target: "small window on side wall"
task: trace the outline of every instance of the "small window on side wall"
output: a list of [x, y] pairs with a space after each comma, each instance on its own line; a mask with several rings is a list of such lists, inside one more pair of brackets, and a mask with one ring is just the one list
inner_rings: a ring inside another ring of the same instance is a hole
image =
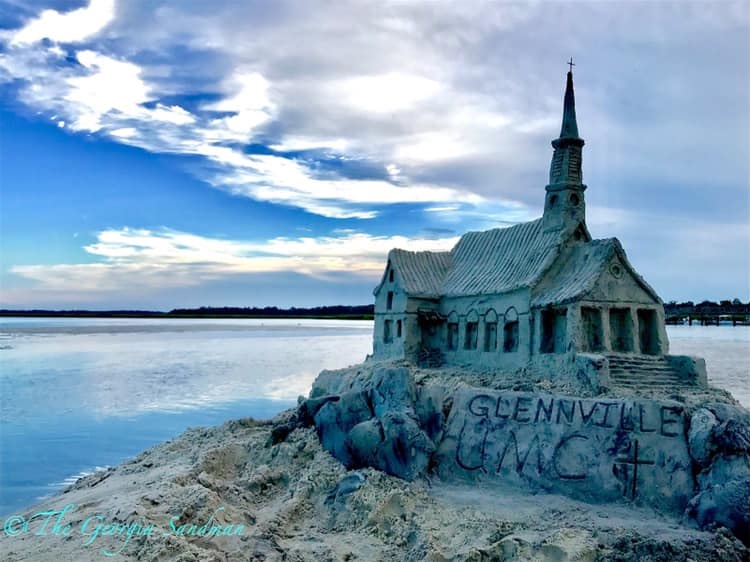
[[484, 351], [495, 351], [497, 347], [497, 322], [487, 322], [485, 325]]
[[384, 326], [383, 341], [386, 343], [392, 343], [392, 320], [384, 320]]
[[518, 349], [518, 342], [519, 322], [517, 321], [506, 322], [504, 326], [504, 335], [503, 352], [516, 352]]
[[394, 271], [392, 268], [389, 272], [389, 282], [394, 282]]
[[449, 322], [447, 325], [447, 346], [449, 350], [456, 350], [458, 345], [458, 322]]
[[518, 313], [514, 307], [511, 307], [506, 310], [504, 317], [503, 336], [503, 351], [507, 353], [515, 352], [518, 350], [519, 336], [519, 324]]
[[386, 304], [387, 310], [391, 310], [393, 306], [394, 293], [393, 291], [389, 291], [387, 295], [387, 302]]
[[466, 328], [464, 346], [465, 349], [477, 349], [477, 344], [478, 322], [466, 322]]
[[403, 321], [399, 320], [396, 323], [396, 336], [397, 338], [401, 338], [402, 336], [402, 322]]

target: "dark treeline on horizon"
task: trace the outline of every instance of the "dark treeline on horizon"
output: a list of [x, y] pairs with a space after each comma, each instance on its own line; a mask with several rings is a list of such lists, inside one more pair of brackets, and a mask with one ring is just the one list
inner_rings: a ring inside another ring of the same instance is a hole
[[696, 304], [692, 301], [681, 302], [671, 301], [667, 302], [664, 306], [666, 312], [672, 312], [689, 313], [689, 312], [710, 314], [719, 312], [729, 314], [735, 313], [740, 314], [750, 313], [750, 302], [744, 303], [736, 298], [732, 300], [722, 300], [718, 302], [705, 300]]
[[750, 302], [744, 304], [737, 298], [731, 300], [723, 300], [718, 302], [708, 301], [703, 301], [697, 304], [691, 301], [681, 302], [670, 301], [664, 305], [666, 323], [681, 323], [686, 320], [704, 323], [718, 323], [722, 320], [731, 321], [735, 324], [739, 323], [746, 324], [750, 321]]
[[102, 311], [80, 310], [46, 310], [42, 309], [24, 310], [18, 310], [0, 309], [0, 316], [33, 317], [79, 317], [94, 318], [98, 317], [147, 318], [171, 318], [188, 317], [192, 318], [209, 317], [288, 318], [302, 317], [311, 318], [319, 317], [326, 318], [371, 319], [374, 313], [374, 305], [337, 305], [306, 308], [294, 307], [285, 309], [274, 306], [260, 307], [215, 307], [183, 308], [173, 309], [167, 312], [159, 311], [131, 310], [110, 310]]
[[[35, 317], [128, 317], [136, 318], [213, 317], [283, 318], [306, 317], [312, 318], [319, 317], [335, 318], [370, 319], [374, 316], [374, 304], [366, 305], [333, 305], [329, 306], [280, 308], [275, 306], [255, 307], [215, 307], [205, 306], [197, 308], [177, 308], [169, 311], [127, 310], [50, 310], [40, 309], [20, 310], [0, 309], [0, 316]], [[737, 299], [730, 300], [694, 302], [690, 301], [682, 302], [670, 301], [664, 304], [666, 317], [687, 316], [699, 317], [705, 315], [750, 315], [750, 302], [744, 303]]]

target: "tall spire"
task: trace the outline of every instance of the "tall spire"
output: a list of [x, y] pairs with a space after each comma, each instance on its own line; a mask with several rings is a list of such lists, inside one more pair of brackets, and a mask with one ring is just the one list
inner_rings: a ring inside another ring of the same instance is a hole
[[564, 99], [562, 125], [559, 138], [552, 141], [553, 152], [549, 175], [549, 183], [546, 187], [544, 222], [546, 229], [568, 229], [572, 232], [585, 224], [585, 209], [584, 192], [586, 188], [582, 180], [582, 149], [585, 143], [579, 135], [576, 117], [572, 71], [572, 58], [568, 63], [571, 68], [568, 72]]
[[[548, 187], [559, 188], [565, 185], [575, 185], [582, 186], [581, 160], [583, 147], [585, 143], [579, 136], [575, 110], [575, 101], [573, 84], [572, 71], [568, 71], [564, 100], [562, 126], [559, 138], [552, 141], [554, 152], [550, 169], [550, 178]], [[573, 64], [572, 60], [568, 63], [572, 68]]]
[[572, 71], [567, 72], [567, 81], [564, 102], [563, 117], [560, 138], [578, 138], [578, 130], [576, 118], [574, 93]]

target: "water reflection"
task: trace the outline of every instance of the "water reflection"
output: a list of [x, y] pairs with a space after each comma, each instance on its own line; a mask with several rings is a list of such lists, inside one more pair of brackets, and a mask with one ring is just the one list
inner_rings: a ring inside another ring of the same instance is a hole
[[349, 365], [363, 360], [371, 347], [371, 322], [324, 322], [318, 326], [308, 321], [250, 321], [227, 324], [211, 320], [204, 326], [200, 324], [141, 320], [137, 323], [85, 325], [3, 326], [5, 342], [12, 341], [12, 349], [2, 350], [3, 422], [23, 423], [34, 418], [85, 410], [97, 416], [134, 416], [147, 411], [171, 412], [210, 407], [244, 398], [265, 398], [289, 400], [306, 393], [319, 370]]

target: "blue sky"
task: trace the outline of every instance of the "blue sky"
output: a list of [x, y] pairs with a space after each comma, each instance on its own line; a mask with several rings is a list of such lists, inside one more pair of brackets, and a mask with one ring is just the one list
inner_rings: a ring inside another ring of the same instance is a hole
[[389, 248], [449, 249], [462, 232], [515, 224], [541, 215], [552, 141], [559, 131], [567, 58], [573, 55], [579, 130], [587, 142], [584, 152], [588, 226], [595, 237], [619, 237], [634, 265], [666, 300], [750, 298], [750, 9], [746, 2], [374, 2], [324, 3], [308, 0], [271, 2], [112, 0], [0, 0], [0, 307], [166, 308], [208, 305], [307, 305], [370, 302]]

